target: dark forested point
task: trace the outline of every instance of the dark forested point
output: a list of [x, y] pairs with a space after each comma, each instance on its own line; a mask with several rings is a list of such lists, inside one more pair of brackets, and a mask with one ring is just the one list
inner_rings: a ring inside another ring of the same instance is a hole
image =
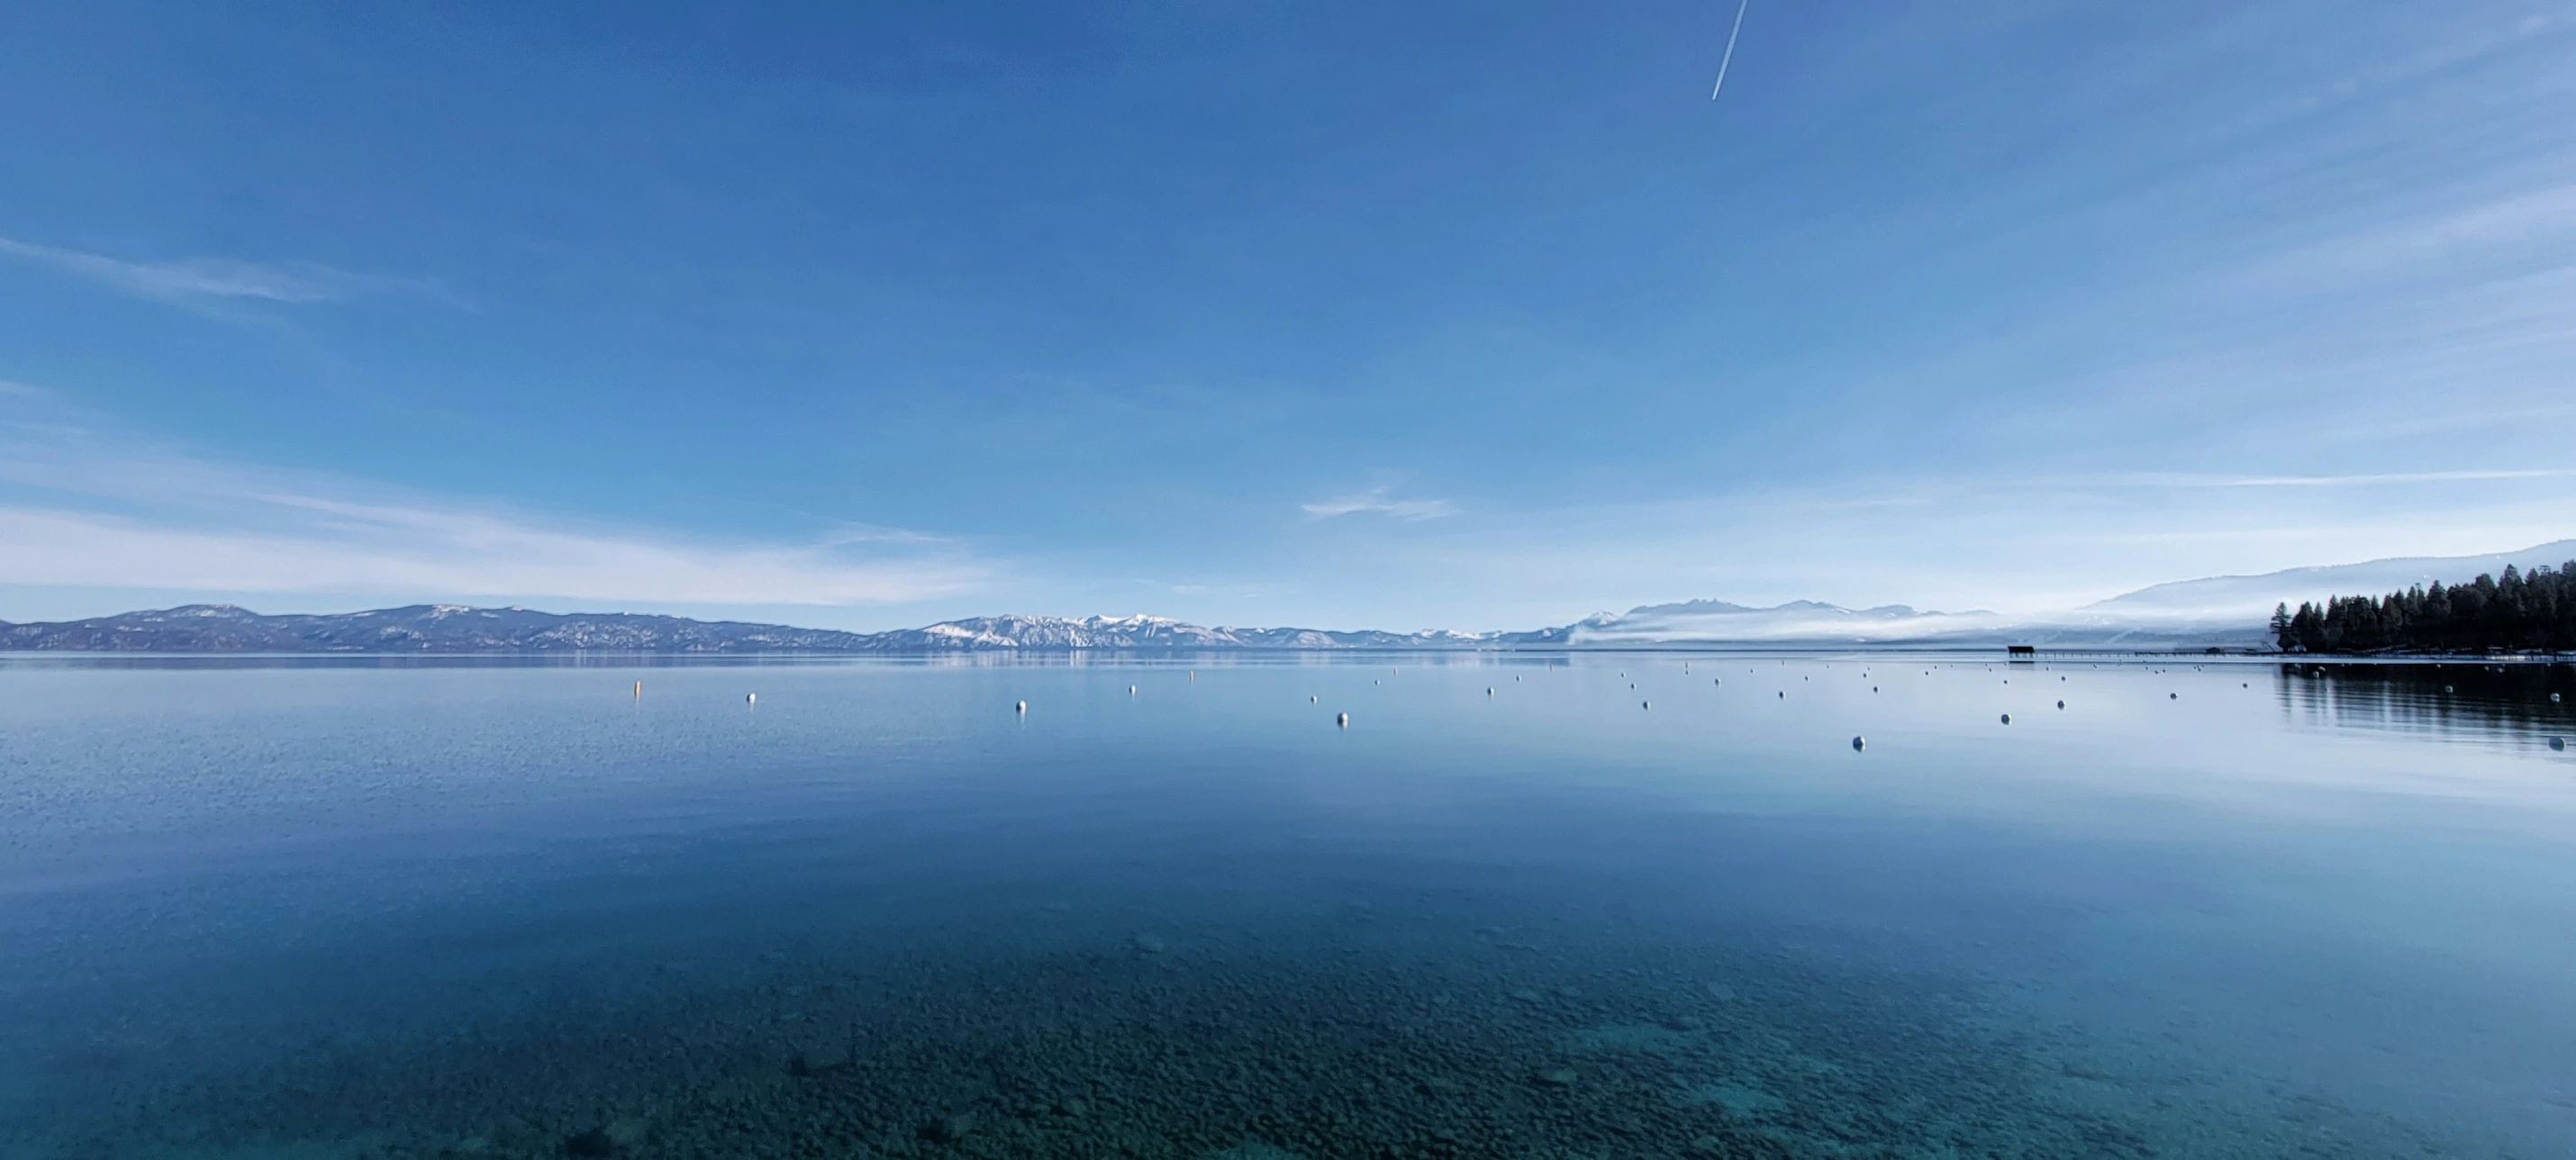
[[2380, 597], [2358, 596], [2330, 597], [2322, 607], [2304, 601], [2294, 613], [2284, 603], [2274, 612], [2270, 626], [2282, 651], [2318, 653], [2541, 651], [2576, 651], [2576, 560], [2554, 570], [2544, 565], [2525, 575], [2509, 565], [2499, 577], [2482, 574], [2467, 584], [2419, 586]]

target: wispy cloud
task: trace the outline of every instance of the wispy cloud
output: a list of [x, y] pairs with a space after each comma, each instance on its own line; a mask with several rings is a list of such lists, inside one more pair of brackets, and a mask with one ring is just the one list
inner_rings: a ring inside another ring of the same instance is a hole
[[1311, 521], [1356, 514], [1373, 513], [1409, 521], [1429, 520], [1455, 515], [1458, 509], [1447, 499], [1397, 499], [1390, 497], [1388, 488], [1381, 487], [1303, 504], [1301, 508]]
[[648, 535], [592, 532], [471, 512], [377, 507], [354, 510], [331, 522], [278, 531], [201, 529], [172, 522], [89, 511], [0, 504], [0, 538], [12, 546], [0, 563], [0, 584], [178, 589], [218, 592], [394, 594], [417, 598], [541, 597], [661, 604], [869, 605], [901, 603], [970, 591], [989, 576], [983, 567], [947, 560], [850, 560], [811, 545], [730, 547], [678, 543]]
[[225, 465], [166, 450], [135, 451], [131, 437], [102, 435], [71, 423], [0, 422], [0, 584], [256, 593], [335, 593], [420, 599], [543, 598], [650, 605], [887, 605], [976, 591], [993, 581], [996, 566], [951, 540], [879, 529], [786, 541], [726, 541], [642, 528], [536, 515], [503, 506], [414, 494], [341, 477]]
[[363, 294], [400, 291], [440, 293], [435, 285], [424, 281], [355, 273], [315, 263], [262, 264], [229, 259], [195, 259], [173, 262], [140, 262], [0, 237], [0, 255], [38, 263], [144, 298], [183, 305], [243, 301], [300, 304], [338, 301]]
[[2347, 291], [2392, 280], [2416, 285], [2459, 277], [2499, 279], [2535, 268], [2560, 268], [2576, 258], [2576, 185], [2559, 184], [2470, 193], [2462, 202], [2427, 212], [2395, 213], [2347, 233], [2250, 260], [2234, 278], [2240, 287], [2306, 292]]
[[2188, 488], [2315, 488], [2360, 487], [2428, 483], [2563, 478], [2576, 478], [2576, 469], [2523, 469], [2515, 470], [2459, 470], [2322, 475], [2210, 475], [2163, 473], [2141, 473], [2109, 478], [2108, 482], [2118, 485]]

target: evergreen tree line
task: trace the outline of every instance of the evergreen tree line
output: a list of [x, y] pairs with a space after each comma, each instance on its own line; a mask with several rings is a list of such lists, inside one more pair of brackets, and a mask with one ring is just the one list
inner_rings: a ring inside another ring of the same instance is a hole
[[2270, 626], [2282, 651], [2314, 653], [2540, 651], [2576, 651], [2576, 560], [2554, 570], [2544, 565], [2526, 574], [2509, 565], [2499, 577], [2482, 574], [2466, 584], [2418, 586], [2381, 597], [2359, 596], [2332, 597], [2321, 607], [2304, 601], [2293, 614], [2285, 603], [2275, 610]]

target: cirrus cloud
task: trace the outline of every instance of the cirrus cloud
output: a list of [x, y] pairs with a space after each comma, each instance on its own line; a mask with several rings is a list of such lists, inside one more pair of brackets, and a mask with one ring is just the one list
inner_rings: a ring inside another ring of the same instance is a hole
[[1390, 497], [1388, 488], [1381, 487], [1303, 504], [1301, 509], [1311, 521], [1356, 514], [1373, 513], [1408, 521], [1420, 521], [1456, 515], [1459, 509], [1447, 499], [1395, 499]]
[[434, 282], [351, 272], [316, 263], [263, 264], [230, 259], [192, 259], [169, 262], [142, 262], [0, 237], [0, 255], [41, 264], [139, 297], [174, 304], [199, 307], [231, 301], [301, 304], [331, 302], [369, 293], [411, 291], [446, 296]]
[[998, 568], [956, 541], [916, 533], [846, 524], [787, 542], [691, 536], [658, 529], [538, 515], [500, 505], [412, 493], [345, 477], [223, 464], [139, 442], [129, 435], [102, 436], [72, 416], [0, 417], [0, 584], [242, 593], [395, 595], [434, 599], [513, 597], [670, 604], [854, 606], [899, 604], [979, 590]]

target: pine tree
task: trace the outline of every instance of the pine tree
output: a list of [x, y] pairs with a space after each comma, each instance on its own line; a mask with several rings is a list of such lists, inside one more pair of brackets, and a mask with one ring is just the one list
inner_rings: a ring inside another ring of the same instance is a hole
[[2276, 607], [2269, 627], [2282, 650], [2314, 652], [2576, 651], [2576, 560], [2555, 568], [2539, 566], [2526, 573], [2510, 565], [2498, 576], [2481, 574], [2468, 583], [2446, 586], [2440, 582], [2377, 596], [2330, 596], [2322, 606], [2303, 601], [2295, 614], [2284, 603]]

